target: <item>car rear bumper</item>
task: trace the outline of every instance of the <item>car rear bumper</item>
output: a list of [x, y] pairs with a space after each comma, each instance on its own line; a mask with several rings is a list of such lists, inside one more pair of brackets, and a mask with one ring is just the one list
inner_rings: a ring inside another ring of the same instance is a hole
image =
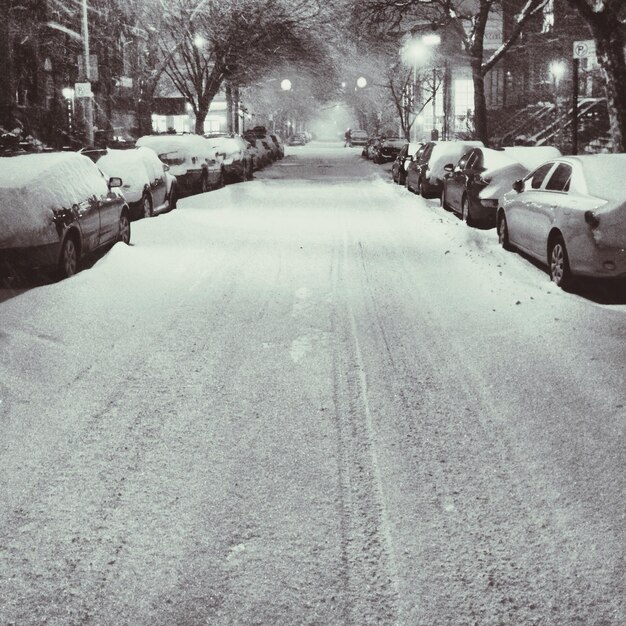
[[0, 249], [0, 275], [10, 275], [16, 270], [57, 267], [60, 251], [60, 241], [55, 243], [36, 246]]
[[604, 278], [626, 279], [626, 249], [622, 248], [603, 248], [597, 247], [592, 244], [587, 252], [577, 250], [573, 249], [569, 251], [570, 261], [570, 265], [573, 273], [582, 276]]

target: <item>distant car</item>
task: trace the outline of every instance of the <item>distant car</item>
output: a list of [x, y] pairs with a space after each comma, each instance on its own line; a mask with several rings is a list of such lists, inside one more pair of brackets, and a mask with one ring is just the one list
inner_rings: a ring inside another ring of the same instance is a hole
[[202, 136], [191, 134], [173, 135], [167, 134], [147, 135], [137, 140], [136, 145], [140, 147], [144, 146], [150, 148], [156, 152], [160, 160], [168, 165], [170, 169], [170, 173], [176, 176], [179, 191], [181, 196], [207, 192], [224, 186], [225, 178], [225, 171], [223, 166], [217, 159], [210, 142]]
[[405, 139], [395, 136], [382, 136], [373, 146], [371, 159], [376, 163], [380, 164], [394, 160], [404, 145], [407, 143]]
[[479, 141], [431, 141], [424, 144], [408, 167], [405, 186], [410, 190], [420, 194], [425, 198], [440, 198], [442, 191], [445, 172], [445, 165], [449, 163], [456, 163], [465, 152], [475, 147], [482, 147], [483, 143]]
[[522, 179], [514, 182], [514, 189], [505, 195], [497, 216], [498, 239], [505, 249], [517, 248], [548, 266], [551, 279], [559, 286], [567, 288], [574, 276], [586, 276], [606, 278], [626, 278], [626, 186], [623, 181], [626, 170], [626, 154], [598, 154], [583, 156], [563, 157], [546, 162]]
[[[551, 147], [519, 147], [512, 151], [483, 148], [473, 148], [463, 155], [456, 165], [448, 164], [444, 167], [446, 171], [441, 198], [443, 208], [457, 212], [468, 225], [484, 224], [495, 227], [497, 210], [504, 194], [510, 191], [512, 183], [516, 180], [525, 176], [532, 167], [538, 165], [548, 157], [553, 158], [561, 155], [558, 149]], [[523, 164], [517, 159], [523, 159]]]
[[287, 142], [288, 146], [302, 146], [307, 143], [305, 135], [301, 133], [296, 133], [288, 137]]
[[374, 137], [370, 137], [364, 145], [361, 155], [362, 156], [367, 159], [373, 159], [376, 153], [378, 145], [381, 141], [381, 137], [376, 136]]
[[17, 268], [37, 268], [52, 269], [64, 278], [77, 273], [82, 258], [91, 251], [117, 241], [130, 243], [130, 214], [128, 205], [120, 191], [123, 180], [117, 177], [107, 179], [94, 163], [87, 157], [74, 152], [35, 154], [0, 158], [0, 267], [10, 270]]
[[280, 136], [277, 134], [272, 133], [269, 136], [277, 147], [277, 158], [280, 159], [284, 158], [284, 144]]
[[145, 147], [140, 147], [133, 149], [121, 149], [85, 150], [80, 152], [92, 159], [107, 176], [122, 178], [123, 182], [121, 189], [130, 209], [131, 219], [138, 219], [171, 210], [176, 207], [178, 196], [177, 179], [169, 173], [169, 166], [163, 163], [152, 149]]
[[253, 158], [249, 151], [246, 141], [240, 136], [235, 134], [212, 136], [206, 138], [211, 145], [217, 159], [221, 161], [227, 181], [244, 181], [248, 180], [252, 177], [253, 169]]
[[400, 150], [395, 159], [392, 166], [392, 178], [393, 182], [403, 185], [405, 184], [406, 172], [408, 165], [414, 157], [415, 154], [423, 144], [422, 142], [405, 142], [404, 146]]
[[271, 153], [266, 146], [262, 139], [252, 133], [247, 133], [243, 136], [248, 145], [248, 149], [253, 155], [253, 168], [255, 171], [263, 168], [272, 162]]
[[353, 146], [362, 146], [366, 144], [369, 138], [367, 131], [358, 129], [351, 132], [352, 142]]

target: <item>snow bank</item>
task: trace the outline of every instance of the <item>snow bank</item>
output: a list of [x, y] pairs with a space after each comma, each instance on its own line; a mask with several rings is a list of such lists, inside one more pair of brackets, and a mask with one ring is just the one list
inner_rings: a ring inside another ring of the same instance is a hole
[[99, 196], [107, 195], [108, 190], [107, 183], [98, 169], [88, 157], [73, 152], [33, 154], [0, 158], [0, 247], [25, 247], [50, 243], [58, 241], [58, 236], [52, 220], [54, 209], [68, 209], [94, 195]]

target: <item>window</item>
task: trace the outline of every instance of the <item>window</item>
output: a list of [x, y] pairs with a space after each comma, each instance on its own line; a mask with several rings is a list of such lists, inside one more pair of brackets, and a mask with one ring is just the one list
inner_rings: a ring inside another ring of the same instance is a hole
[[456, 116], [466, 116], [472, 112], [474, 108], [474, 92], [473, 81], [470, 79], [458, 79], [454, 81], [454, 111]]
[[552, 168], [555, 163], [547, 163], [538, 168], [533, 174], [531, 178], [531, 189], [539, 189], [541, 186], [547, 174]]
[[572, 167], [569, 165], [561, 163], [556, 168], [547, 183], [545, 189], [547, 190], [563, 192], [567, 192], [569, 189], [572, 172]]

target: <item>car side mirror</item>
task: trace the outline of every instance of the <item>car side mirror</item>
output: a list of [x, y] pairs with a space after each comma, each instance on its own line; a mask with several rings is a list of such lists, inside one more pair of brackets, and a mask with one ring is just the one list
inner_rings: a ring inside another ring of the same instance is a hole
[[450, 173], [454, 171], [454, 165], [450, 163], [444, 166], [444, 171]]
[[513, 190], [517, 192], [517, 193], [521, 193], [524, 189], [524, 185], [523, 180], [520, 179], [515, 181], [514, 182], [512, 186]]
[[122, 187], [123, 182], [121, 178], [119, 177], [110, 177], [108, 183], [109, 188], [117, 188]]
[[170, 169], [169, 165], [167, 164], [163, 164], [163, 170], [166, 172], [168, 172]]

